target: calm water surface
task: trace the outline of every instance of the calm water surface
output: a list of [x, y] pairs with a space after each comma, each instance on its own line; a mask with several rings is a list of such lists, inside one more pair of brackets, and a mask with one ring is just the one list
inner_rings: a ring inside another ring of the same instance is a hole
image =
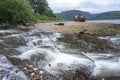
[[120, 24], [120, 19], [116, 19], [118, 20], [90, 20], [86, 22], [94, 22], [103, 23], [107, 23], [116, 24]]

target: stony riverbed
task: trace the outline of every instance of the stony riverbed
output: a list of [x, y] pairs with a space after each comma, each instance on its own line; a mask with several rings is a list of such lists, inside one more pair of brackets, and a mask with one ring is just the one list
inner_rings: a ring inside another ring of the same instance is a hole
[[120, 54], [119, 56], [120, 48], [120, 37], [119, 35], [113, 36], [99, 36], [97, 37], [93, 35], [87, 34], [80, 34], [82, 33], [76, 34], [66, 35], [59, 33], [48, 32], [44, 32], [40, 30], [27, 28], [23, 26], [17, 26], [19, 27], [14, 29], [0, 30], [0, 80], [104, 80], [119, 80], [120, 78]]

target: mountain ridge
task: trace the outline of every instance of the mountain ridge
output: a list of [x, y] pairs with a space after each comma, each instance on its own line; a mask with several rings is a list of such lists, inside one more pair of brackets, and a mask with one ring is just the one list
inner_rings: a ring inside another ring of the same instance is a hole
[[58, 18], [62, 18], [61, 19], [70, 21], [74, 19], [73, 18], [74, 16], [79, 14], [80, 13], [84, 14], [86, 16], [87, 20], [96, 20], [109, 19], [120, 19], [120, 11], [111, 11], [99, 13], [95, 13], [91, 14], [92, 13], [88, 12], [77, 10], [67, 10], [69, 11], [64, 11], [60, 13], [55, 13], [55, 14]]

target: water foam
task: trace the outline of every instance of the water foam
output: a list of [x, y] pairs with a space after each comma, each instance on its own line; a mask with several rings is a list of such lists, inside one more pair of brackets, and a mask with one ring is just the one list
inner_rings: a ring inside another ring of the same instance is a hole
[[[28, 36], [27, 39], [28, 41], [27, 46], [17, 48], [17, 50], [21, 51], [22, 54], [17, 56], [22, 59], [29, 59], [34, 55], [36, 55], [41, 54], [46, 56], [47, 61], [47, 65], [44, 66], [44, 67], [47, 71], [55, 73], [60, 71], [61, 70], [68, 70], [75, 69], [81, 67], [88, 67], [94, 70], [90, 70], [93, 71], [92, 75], [101, 77], [116, 76], [120, 76], [120, 66], [119, 57], [113, 56], [115, 55], [107, 54], [101, 54], [101, 55], [94, 53], [86, 53], [82, 56], [78, 55], [83, 53], [81, 52], [77, 52], [80, 53], [75, 55], [73, 54], [69, 54], [70, 51], [66, 52], [63, 52], [67, 49], [66, 48], [62, 43], [60, 44], [58, 44], [57, 39], [62, 36], [61, 35], [60, 33], [46, 34], [40, 33], [42, 32], [37, 31], [40, 35], [41, 36]], [[36, 31], [34, 31], [31, 34], [31, 35], [36, 32]], [[108, 36], [107, 38], [104, 39], [108, 39]], [[116, 40], [112, 39], [113, 40], [115, 41]], [[110, 39], [111, 41], [111, 38], [109, 38]], [[84, 56], [86, 57], [83, 57]]]

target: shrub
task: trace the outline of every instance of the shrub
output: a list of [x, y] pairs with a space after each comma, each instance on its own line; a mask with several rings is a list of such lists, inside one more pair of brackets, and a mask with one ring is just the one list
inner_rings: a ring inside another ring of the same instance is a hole
[[22, 20], [26, 20], [24, 21], [31, 20], [32, 20], [33, 12], [32, 7], [30, 5], [29, 1], [25, 0], [0, 0], [0, 23], [13, 23], [11, 24], [16, 23], [22, 22], [20, 21]]

